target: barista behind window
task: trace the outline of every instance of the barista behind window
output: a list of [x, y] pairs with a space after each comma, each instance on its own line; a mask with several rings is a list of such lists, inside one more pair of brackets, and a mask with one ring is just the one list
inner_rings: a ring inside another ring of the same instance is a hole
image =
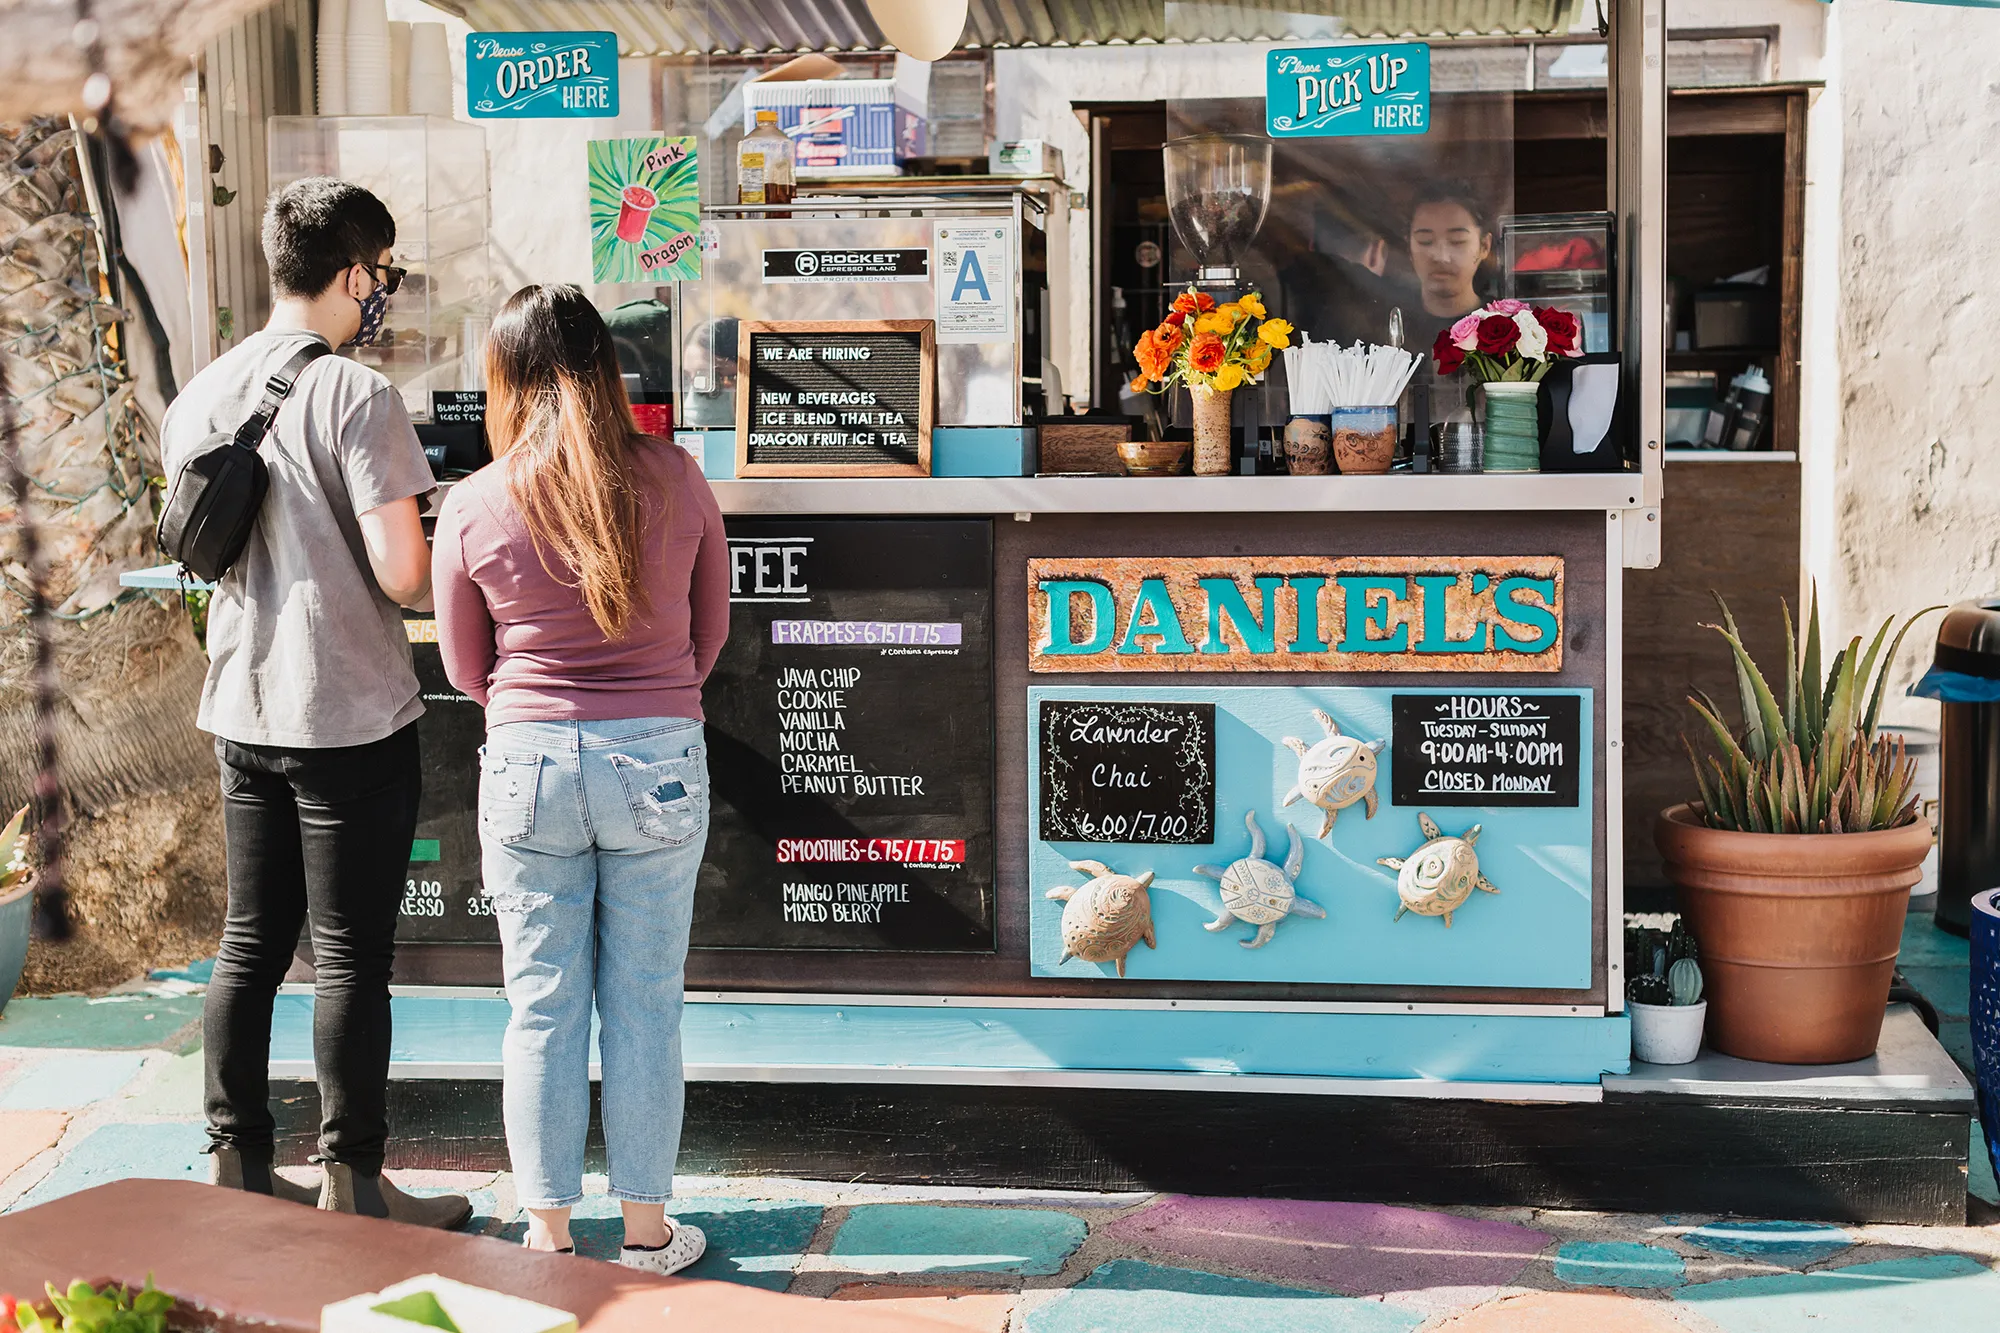
[[1418, 193], [1412, 207], [1408, 232], [1409, 255], [1418, 287], [1420, 311], [1406, 329], [1406, 345], [1413, 348], [1431, 348], [1438, 333], [1483, 304], [1486, 298], [1478, 288], [1483, 268], [1492, 257], [1494, 239], [1490, 212], [1469, 184], [1462, 181], [1431, 181]]
[[738, 321], [732, 317], [720, 317], [701, 322], [689, 336], [683, 355], [683, 400], [677, 415], [679, 422], [690, 427], [728, 427], [734, 424], [738, 375]]

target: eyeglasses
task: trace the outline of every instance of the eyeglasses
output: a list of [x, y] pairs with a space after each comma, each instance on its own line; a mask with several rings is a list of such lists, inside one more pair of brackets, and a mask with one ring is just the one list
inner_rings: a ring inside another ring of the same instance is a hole
[[381, 264], [374, 264], [357, 261], [377, 276], [387, 295], [393, 296], [399, 289], [402, 281], [409, 271], [405, 268]]

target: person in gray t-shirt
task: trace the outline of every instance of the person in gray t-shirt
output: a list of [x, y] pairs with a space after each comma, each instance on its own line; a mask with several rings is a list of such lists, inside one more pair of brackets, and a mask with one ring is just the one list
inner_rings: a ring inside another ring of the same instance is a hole
[[[206, 1106], [216, 1182], [350, 1212], [450, 1228], [470, 1214], [464, 1197], [410, 1198], [383, 1177], [394, 933], [416, 822], [421, 780], [415, 720], [423, 712], [401, 608], [429, 609], [429, 559], [419, 509], [435, 482], [397, 390], [382, 375], [344, 356], [321, 355], [301, 371], [261, 447], [271, 482], [247, 548], [211, 594], [207, 644], [211, 660], [197, 722], [216, 737], [224, 804], [229, 904], [221, 948], [204, 1007]], [[333, 348], [373, 341], [403, 272], [390, 264], [395, 222], [376, 196], [348, 183], [321, 176], [294, 182], [271, 196], [262, 235], [275, 295], [270, 323], [197, 374], [173, 402], [162, 427], [164, 463], [171, 476], [217, 431], [231, 432], [254, 411], [267, 380], [313, 339]], [[310, 925], [315, 971], [314, 1045], [325, 1178], [316, 1196], [272, 1172], [274, 1125], [267, 1084], [272, 1005], [305, 923]]]

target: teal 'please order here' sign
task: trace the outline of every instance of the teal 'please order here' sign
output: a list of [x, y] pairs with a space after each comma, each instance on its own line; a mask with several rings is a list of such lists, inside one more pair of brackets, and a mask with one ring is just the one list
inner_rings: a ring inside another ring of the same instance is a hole
[[618, 40], [614, 32], [473, 32], [466, 37], [466, 74], [468, 111], [473, 118], [601, 118], [615, 116], [619, 108], [618, 71]]
[[1407, 42], [1284, 48], [1267, 52], [1267, 132], [1274, 138], [1424, 134], [1430, 126], [1430, 54], [1427, 44]]

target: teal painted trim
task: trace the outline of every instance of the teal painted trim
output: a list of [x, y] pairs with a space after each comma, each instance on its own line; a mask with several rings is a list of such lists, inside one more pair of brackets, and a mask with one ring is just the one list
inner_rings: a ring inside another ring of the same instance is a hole
[[[936, 427], [932, 435], [932, 475], [939, 477], [1010, 477], [1034, 475], [1036, 463], [1036, 432], [1029, 427]], [[736, 478], [736, 437], [734, 429], [676, 431], [676, 442], [701, 457], [704, 476], [711, 481]]]
[[734, 479], [736, 474], [736, 452], [735, 431], [726, 430], [677, 430], [674, 435], [675, 442], [701, 460], [704, 477], [710, 481]]
[[932, 475], [939, 477], [1012, 477], [1033, 475], [1036, 469], [1036, 433], [1032, 428], [1006, 426], [1002, 427], [935, 427], [932, 434]]
[[[684, 1058], [689, 1064], [993, 1069], [1158, 1071], [1356, 1078], [1425, 1078], [1465, 1082], [1597, 1083], [1604, 1073], [1629, 1070], [1629, 1026], [1623, 1017], [1265, 1012], [1064, 1008], [949, 1008], [855, 1005], [691, 1003], [684, 1009]], [[394, 1000], [393, 1062], [419, 1064], [497, 1064], [509, 1008], [501, 998], [400, 996]], [[285, 994], [276, 1001], [271, 1051], [275, 1061], [311, 1061], [312, 996]]]
[[176, 591], [185, 586], [187, 591], [204, 591], [212, 589], [215, 585], [200, 580], [188, 573], [177, 562], [125, 572], [120, 575], [120, 587]]

